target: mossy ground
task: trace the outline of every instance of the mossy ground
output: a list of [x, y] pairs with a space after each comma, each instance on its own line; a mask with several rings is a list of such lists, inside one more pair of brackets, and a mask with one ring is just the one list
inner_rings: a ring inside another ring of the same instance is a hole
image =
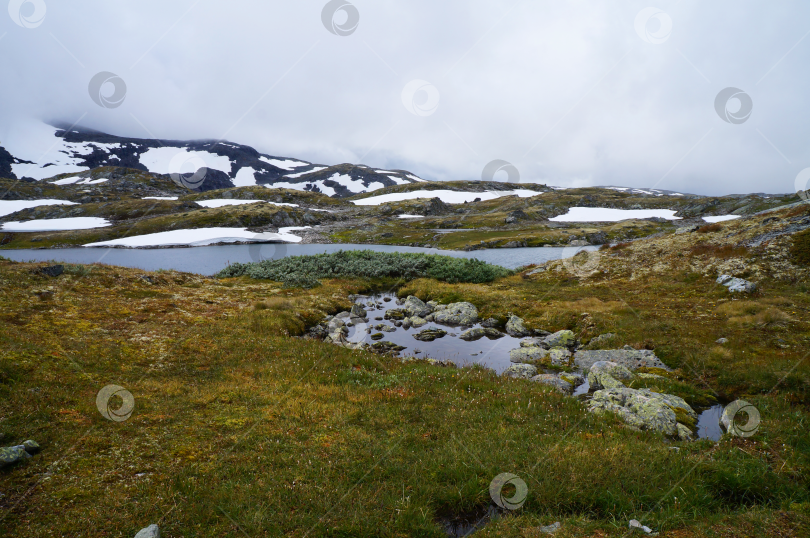
[[[538, 526], [561, 520], [560, 536], [625, 536], [629, 519], [639, 519], [665, 536], [806, 536], [810, 527], [810, 451], [807, 348], [810, 298], [806, 289], [771, 281], [754, 297], [731, 302], [727, 291], [706, 277], [655, 275], [586, 282], [554, 270], [540, 278], [517, 275], [486, 284], [448, 284], [422, 278], [403, 285], [392, 281], [332, 280], [313, 290], [282, 290], [278, 283], [241, 278], [216, 280], [173, 272], [148, 272], [105, 266], [77, 269], [54, 279], [32, 272], [41, 265], [0, 261], [0, 350], [0, 430], [5, 446], [33, 437], [44, 451], [26, 463], [0, 471], [0, 527], [11, 536], [130, 536], [149, 523], [159, 523], [165, 536], [444, 536], [436, 518], [472, 511], [489, 503], [488, 483], [498, 474], [511, 471], [527, 483], [529, 494], [524, 508], [479, 530], [479, 536], [536, 536]], [[445, 368], [343, 349], [323, 342], [293, 338], [327, 314], [349, 308], [348, 294], [397, 286], [399, 294], [443, 301], [471, 300], [485, 317], [519, 313], [531, 327], [574, 330], [582, 340], [608, 331], [618, 334], [616, 344], [652, 348], [675, 372], [665, 387], [730, 400], [743, 397], [760, 409], [763, 423], [754, 437], [672, 444], [658, 435], [627, 430], [618, 419], [588, 415], [584, 404], [536, 383], [500, 378], [481, 368]], [[120, 424], [104, 419], [96, 408], [97, 391], [110, 383], [125, 387], [135, 397], [135, 412]], [[714, 343], [721, 336], [730, 339], [724, 347]]]

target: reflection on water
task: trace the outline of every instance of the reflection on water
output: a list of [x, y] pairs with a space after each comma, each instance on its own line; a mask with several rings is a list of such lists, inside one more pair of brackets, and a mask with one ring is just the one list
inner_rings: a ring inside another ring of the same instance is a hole
[[[330, 253], [342, 250], [372, 250], [380, 252], [418, 252], [445, 255], [462, 258], [476, 258], [483, 261], [509, 268], [515, 268], [531, 264], [539, 264], [565, 256], [572, 256], [579, 251], [575, 248], [525, 248], [480, 250], [468, 252], [385, 245], [323, 244], [266, 244], [225, 245], [185, 248], [126, 249], [114, 248], [89, 248], [0, 250], [0, 255], [15, 261], [51, 261], [82, 264], [101, 263], [153, 271], [160, 269], [173, 270], [209, 275], [215, 274], [231, 263], [247, 263], [264, 259], [277, 259], [290, 256]], [[582, 247], [582, 250], [595, 250], [597, 247]]]
[[721, 416], [724, 409], [724, 405], [715, 405], [705, 410], [699, 414], [697, 429], [697, 437], [702, 439], [707, 438], [717, 442], [722, 437], [723, 433], [720, 423]]

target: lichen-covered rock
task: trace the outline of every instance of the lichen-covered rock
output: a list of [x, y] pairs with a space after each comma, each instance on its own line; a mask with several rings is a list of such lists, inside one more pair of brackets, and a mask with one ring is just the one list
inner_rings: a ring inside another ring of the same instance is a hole
[[27, 440], [23, 442], [24, 450], [29, 454], [33, 455], [39, 453], [41, 449], [38, 443], [32, 440]]
[[25, 449], [23, 445], [1, 448], [0, 449], [0, 467], [17, 463], [31, 457], [31, 456]]
[[673, 437], [678, 435], [677, 420], [675, 412], [661, 399], [653, 397], [648, 393], [624, 387], [600, 390], [594, 393], [593, 398], [589, 403], [589, 411], [599, 414], [609, 411], [618, 414], [629, 426], [642, 430], [658, 431], [668, 436]]
[[384, 319], [389, 320], [404, 320], [407, 316], [407, 312], [403, 309], [388, 309], [384, 315]]
[[505, 327], [507, 334], [513, 337], [518, 338], [526, 337], [531, 335], [532, 331], [526, 327], [524, 321], [519, 317], [512, 315], [510, 315]]
[[434, 312], [434, 322], [450, 325], [457, 325], [470, 326], [478, 321], [478, 312], [476, 307], [472, 304], [468, 302], [450, 303], [445, 309]]
[[640, 389], [639, 392], [644, 395], [653, 398], [661, 400], [672, 409], [677, 415], [684, 415], [684, 418], [678, 417], [678, 422], [684, 422], [692, 426], [698, 421], [698, 415], [685, 400], [675, 395], [660, 393], [652, 391], [648, 389]]
[[422, 318], [418, 316], [413, 316], [403, 320], [403, 325], [407, 325], [409, 327], [418, 328], [424, 326], [429, 322], [427, 320]]
[[360, 318], [367, 318], [367, 313], [364, 307], [360, 304], [353, 304], [351, 310], [351, 315]]
[[510, 361], [514, 363], [527, 363], [527, 364], [540, 362], [548, 356], [549, 352], [547, 349], [539, 346], [526, 346], [510, 350]]
[[406, 347], [399, 345], [386, 341], [378, 341], [368, 346], [370, 350], [380, 354], [389, 353], [397, 353], [406, 349]]
[[548, 352], [548, 356], [552, 365], [555, 366], [565, 366], [569, 365], [572, 354], [568, 349], [560, 347], [556, 347], [558, 348], [553, 348]]
[[370, 338], [373, 340], [381, 340], [384, 338], [384, 334], [382, 333], [373, 333], [375, 334], [371, 334]]
[[570, 384], [575, 388], [585, 383], [585, 379], [581, 374], [575, 373], [561, 372], [563, 373], [558, 374], [560, 378]]
[[598, 349], [603, 346], [606, 346], [608, 343], [616, 338], [616, 335], [612, 333], [606, 333], [591, 339], [585, 349]]
[[550, 374], [540, 374], [535, 376], [531, 377], [531, 381], [551, 386], [553, 387], [563, 394], [572, 394], [574, 386], [556, 375]]
[[677, 425], [678, 435], [679, 440], [684, 441], [690, 441], [693, 437], [693, 433], [691, 429], [682, 424], [678, 423]]
[[408, 314], [408, 315], [422, 317], [429, 315], [432, 311], [431, 307], [427, 305], [417, 297], [411, 295], [407, 297], [401, 308]]
[[537, 375], [538, 371], [535, 366], [528, 364], [513, 364], [504, 370], [502, 374], [504, 376], [525, 379], [530, 379]]
[[755, 291], [756, 287], [756, 284], [740, 278], [736, 278], [728, 274], [724, 274], [717, 278], [716, 282], [727, 287], [731, 293], [738, 292], [749, 293]]
[[459, 338], [466, 341], [474, 341], [484, 337], [491, 339], [497, 339], [502, 337], [505, 335], [496, 329], [490, 328], [473, 328], [462, 333]]
[[429, 329], [424, 329], [418, 333], [413, 335], [414, 338], [421, 341], [433, 341], [438, 338], [444, 337], [448, 333], [442, 329], [434, 328], [427, 328]]
[[493, 328], [498, 327], [499, 323], [497, 319], [491, 317], [481, 322], [481, 326], [487, 328]]
[[396, 328], [387, 324], [383, 323], [374, 326], [374, 329], [384, 332], [395, 332]]
[[633, 374], [625, 367], [609, 361], [600, 361], [593, 364], [588, 373], [587, 378], [592, 390], [619, 388], [624, 387], [624, 381], [632, 380]]
[[570, 348], [576, 345], [576, 338], [573, 332], [569, 330], [562, 330], [547, 336], [544, 340], [545, 344], [551, 348], [558, 347], [563, 347]]
[[547, 349], [549, 347], [545, 345], [543, 338], [533, 337], [535, 338], [528, 338], [520, 341], [520, 347], [535, 347], [539, 346]]
[[642, 367], [651, 368], [660, 368], [666, 371], [670, 370], [651, 350], [620, 349], [616, 350], [583, 350], [577, 351], [574, 357], [574, 362], [577, 367], [587, 370], [591, 368], [594, 363], [601, 361], [609, 361], [620, 365], [632, 371]]

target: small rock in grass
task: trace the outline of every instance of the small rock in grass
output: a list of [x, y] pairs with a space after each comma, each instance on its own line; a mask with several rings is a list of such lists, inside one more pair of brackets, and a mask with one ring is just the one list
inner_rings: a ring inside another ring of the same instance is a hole
[[564, 394], [571, 394], [574, 387], [569, 383], [556, 375], [550, 374], [539, 374], [531, 377], [531, 381], [554, 387], [555, 389]]
[[47, 266], [39, 269], [38, 272], [41, 274], [55, 278], [61, 275], [64, 271], [64, 265], [54, 265], [52, 266]]
[[538, 532], [542, 534], [552, 534], [560, 530], [561, 526], [561, 522], [556, 522], [547, 526], [542, 526], [538, 528]]
[[502, 374], [504, 376], [525, 379], [530, 379], [537, 375], [538, 370], [535, 366], [528, 364], [513, 364], [504, 370]]
[[716, 340], [715, 343], [720, 344], [725, 344], [729, 341], [728, 340], [727, 338], [720, 338]]
[[652, 528], [642, 525], [639, 521], [635, 520], [631, 520], [629, 523], [629, 527], [631, 531], [639, 530], [640, 531], [650, 535], [656, 535], [659, 533], [653, 533]]
[[140, 530], [135, 536], [135, 538], [160, 538], [160, 531], [158, 525], [152, 524], [147, 527]]
[[23, 445], [1, 448], [0, 449], [0, 467], [17, 463], [31, 457], [31, 456], [25, 449]]

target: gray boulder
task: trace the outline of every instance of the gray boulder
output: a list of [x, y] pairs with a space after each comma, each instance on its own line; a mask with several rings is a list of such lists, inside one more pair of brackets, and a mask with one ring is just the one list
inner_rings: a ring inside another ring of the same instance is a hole
[[571, 348], [576, 345], [576, 338], [573, 332], [569, 330], [562, 330], [547, 336], [544, 340], [545, 344], [551, 348], [556, 347], [564, 347]]
[[445, 330], [433, 328], [424, 329], [418, 333], [413, 335], [414, 338], [421, 341], [434, 341], [435, 339], [444, 337], [447, 333]]
[[748, 293], [753, 292], [756, 288], [756, 284], [740, 278], [736, 278], [730, 275], [725, 274], [718, 277], [716, 281], [719, 284], [726, 286], [731, 293], [738, 292]]
[[650, 350], [625, 349], [615, 350], [581, 350], [576, 352], [574, 356], [574, 362], [577, 367], [588, 370], [597, 362], [602, 361], [607, 361], [616, 363], [632, 371], [642, 367], [653, 368], [660, 368], [669, 371], [669, 368]]
[[360, 318], [367, 318], [367, 313], [364, 307], [360, 304], [354, 304], [351, 309], [350, 315]]
[[408, 295], [401, 308], [411, 316], [425, 317], [431, 313], [432, 309], [417, 297]]
[[530, 379], [537, 375], [538, 371], [535, 366], [528, 364], [513, 364], [504, 370], [502, 374], [503, 376], [523, 379]]
[[25, 449], [24, 445], [18, 445], [10, 447], [0, 448], [0, 467], [17, 463], [31, 457]]
[[152, 524], [147, 527], [140, 530], [135, 536], [135, 538], [160, 538], [160, 531], [158, 525]]
[[498, 326], [499, 322], [494, 318], [491, 317], [481, 322], [481, 326], [487, 328], [494, 328]]
[[616, 337], [616, 335], [612, 333], [606, 333], [591, 339], [586, 347], [588, 349], [597, 349], [602, 346], [605, 345]]
[[622, 388], [626, 385], [622, 382], [632, 380], [633, 374], [625, 367], [609, 361], [600, 361], [593, 364], [588, 373], [587, 378], [591, 389], [597, 390], [602, 389]]
[[522, 319], [514, 315], [510, 315], [505, 327], [507, 334], [513, 337], [518, 338], [529, 336], [532, 334], [531, 330], [526, 327]]
[[593, 398], [589, 403], [589, 411], [596, 414], [602, 414], [606, 412], [612, 412], [616, 414], [626, 423], [633, 428], [641, 430], [657, 431], [671, 437], [678, 436], [677, 418], [675, 413], [663, 400], [653, 397], [649, 393], [627, 388], [603, 389], [594, 393]]
[[553, 387], [563, 394], [571, 394], [574, 388], [573, 385], [562, 379], [556, 375], [550, 374], [541, 374], [531, 377], [531, 381], [539, 383]]
[[472, 304], [468, 302], [451, 303], [445, 308], [434, 313], [434, 322], [450, 325], [459, 325], [468, 326], [472, 325], [478, 321], [478, 312], [476, 307]]
[[407, 325], [410, 327], [418, 328], [423, 326], [427, 324], [428, 320], [417, 316], [413, 316], [403, 320], [403, 325]]
[[547, 357], [549, 351], [543, 347], [537, 346], [526, 346], [510, 350], [510, 361], [514, 363], [535, 363], [540, 361]]
[[505, 335], [496, 329], [486, 327], [488, 328], [476, 328], [470, 329], [462, 333], [459, 338], [466, 341], [474, 341], [484, 337], [491, 339], [497, 339], [502, 337]]

